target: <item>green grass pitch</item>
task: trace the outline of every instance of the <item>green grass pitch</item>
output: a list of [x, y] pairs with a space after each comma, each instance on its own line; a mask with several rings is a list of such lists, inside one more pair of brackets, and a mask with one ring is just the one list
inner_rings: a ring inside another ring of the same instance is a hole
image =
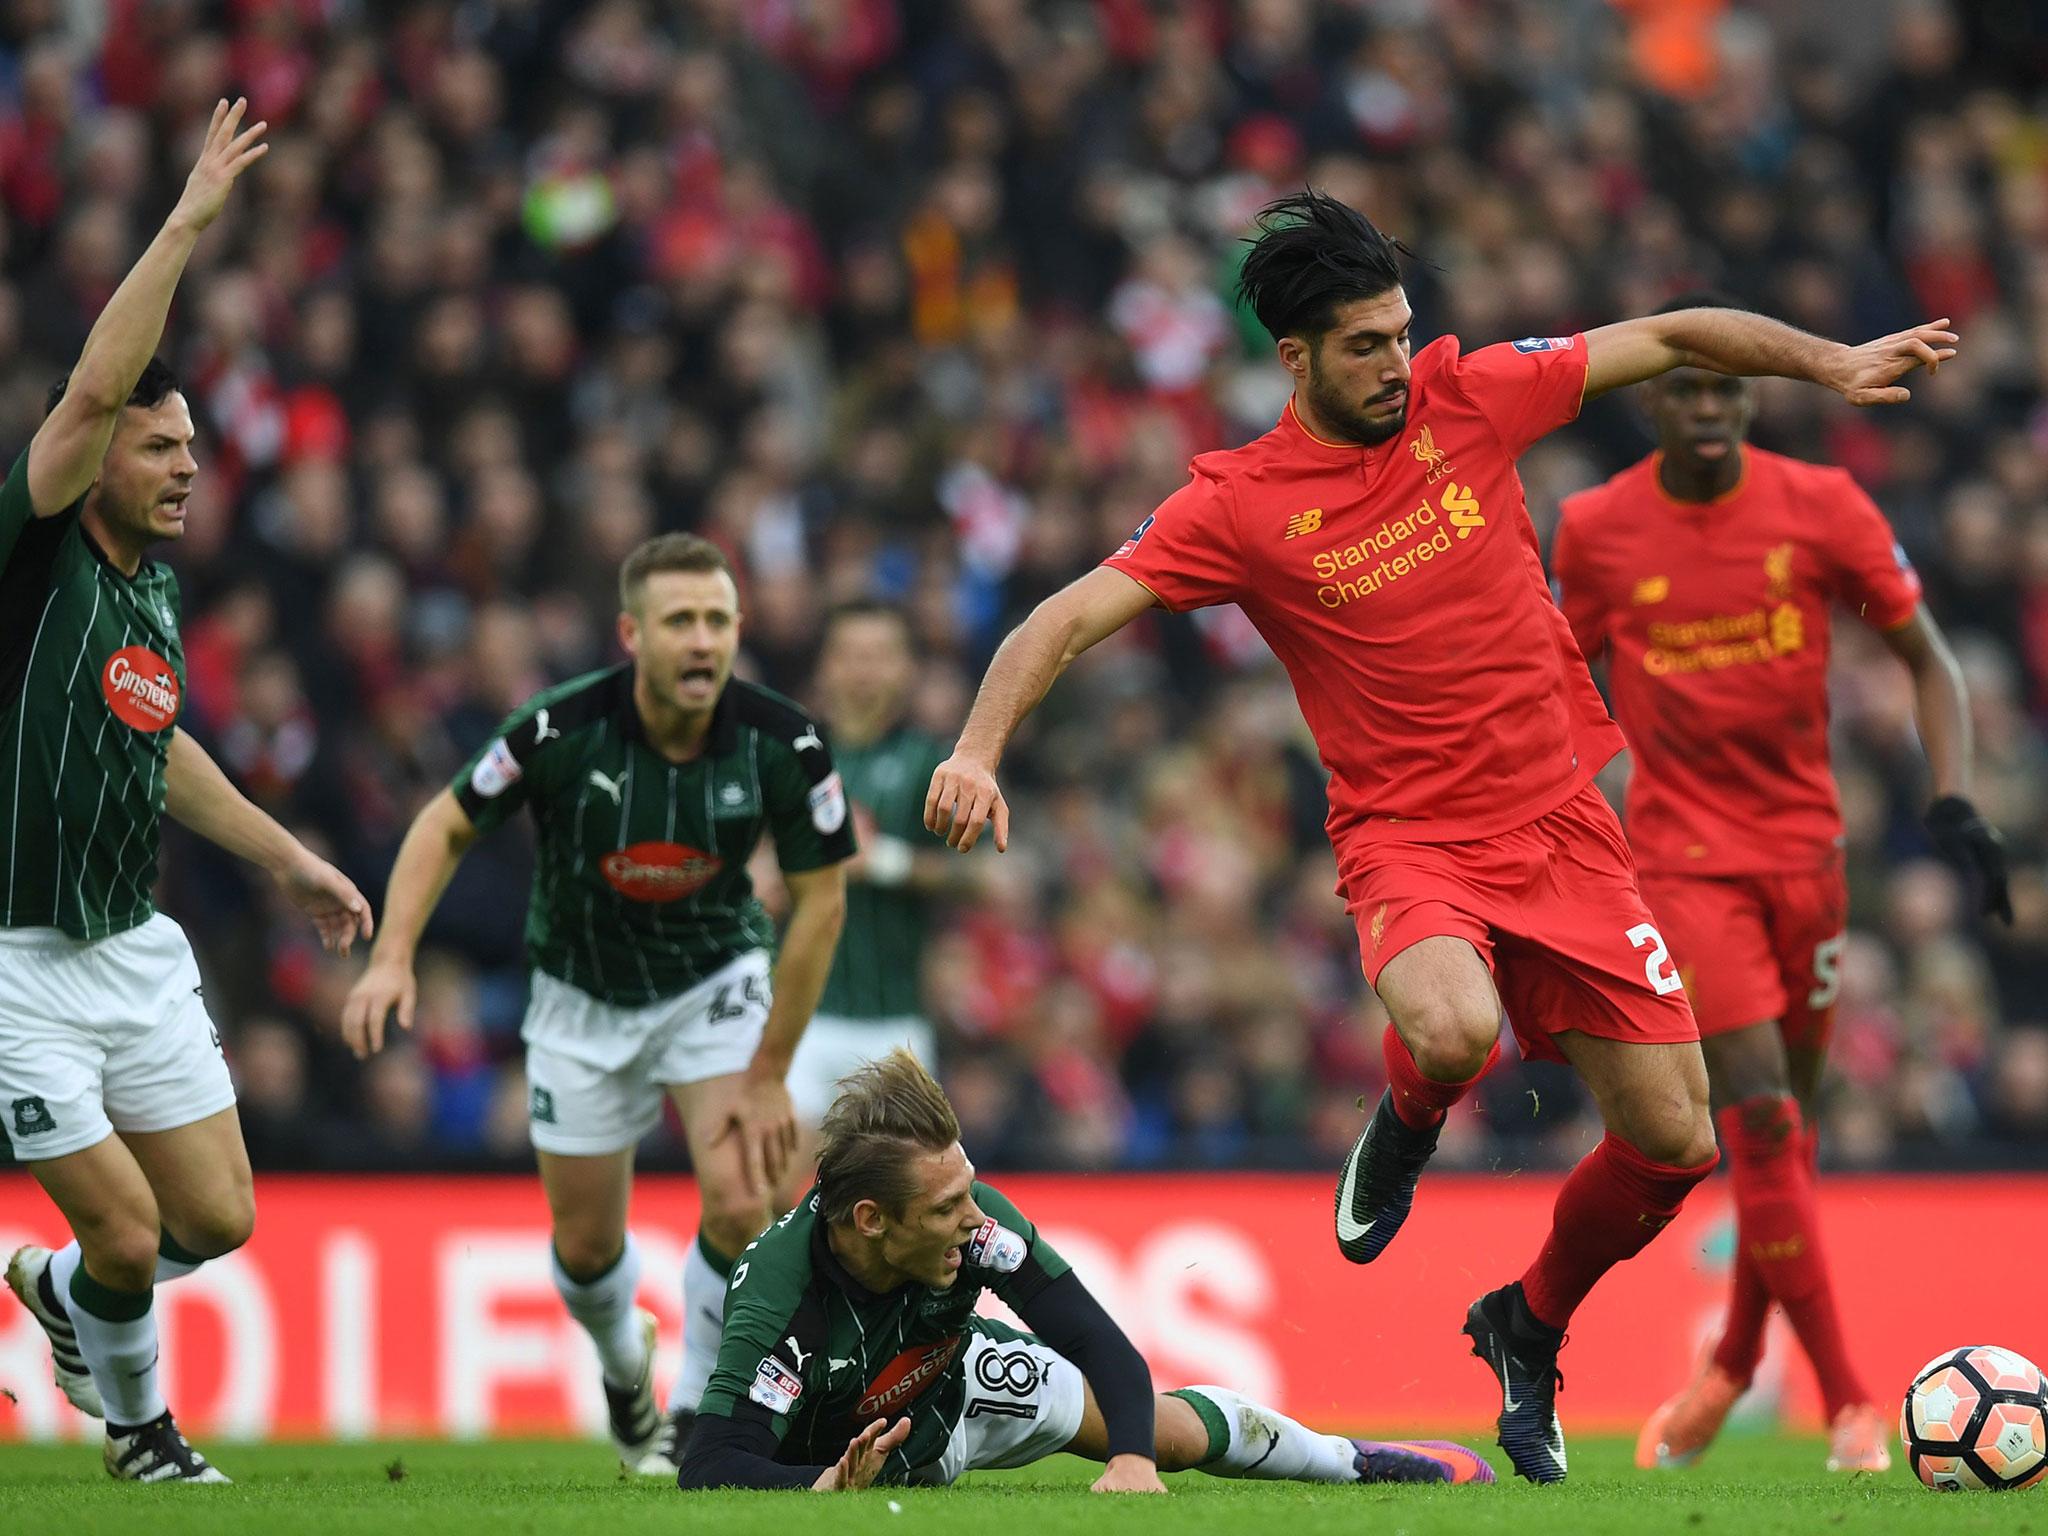
[[2048, 1532], [2048, 1492], [1935, 1496], [1897, 1469], [1883, 1478], [1845, 1479], [1824, 1474], [1819, 1440], [1730, 1437], [1693, 1473], [1652, 1477], [1633, 1470], [1626, 1442], [1583, 1438], [1572, 1444], [1573, 1478], [1565, 1487], [1343, 1488], [1219, 1481], [1191, 1473], [1168, 1479], [1174, 1496], [1165, 1500], [1095, 1498], [1086, 1493], [1093, 1469], [1063, 1457], [1018, 1472], [973, 1475], [951, 1490], [887, 1490], [824, 1498], [807, 1494], [684, 1494], [658, 1483], [621, 1481], [603, 1446], [555, 1442], [206, 1445], [237, 1485], [225, 1488], [116, 1485], [100, 1470], [96, 1445], [0, 1447], [0, 1530], [157, 1536], [275, 1536], [302, 1531], [343, 1536], [630, 1536], [641, 1532], [716, 1531], [721, 1536], [915, 1536], [1023, 1529], [1035, 1536], [1286, 1532], [1286, 1536], [1593, 1536], [1669, 1532], [1685, 1536], [1870, 1536]]

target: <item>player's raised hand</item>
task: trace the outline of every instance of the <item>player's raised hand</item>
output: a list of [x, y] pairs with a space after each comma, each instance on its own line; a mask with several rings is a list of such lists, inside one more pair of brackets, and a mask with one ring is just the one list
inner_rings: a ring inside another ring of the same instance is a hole
[[886, 1419], [877, 1419], [860, 1432], [850, 1443], [837, 1463], [823, 1472], [812, 1486], [817, 1491], [850, 1491], [869, 1487], [880, 1473], [889, 1455], [907, 1439], [910, 1431], [910, 1419], [900, 1418], [892, 1427]]
[[245, 129], [240, 126], [247, 109], [246, 99], [238, 98], [231, 104], [224, 100], [216, 104], [201, 151], [178, 202], [173, 216], [195, 230], [203, 230], [219, 216], [234, 182], [246, 168], [267, 153], [268, 145], [263, 141], [268, 125], [260, 120]]
[[1092, 1487], [1093, 1492], [1118, 1493], [1165, 1494], [1169, 1492], [1159, 1477], [1156, 1462], [1140, 1455], [1122, 1454], [1111, 1458]]
[[714, 1147], [730, 1138], [737, 1141], [748, 1194], [771, 1198], [782, 1185], [799, 1140], [793, 1104], [786, 1085], [779, 1076], [746, 1074], [725, 1122], [713, 1140]]
[[949, 847], [964, 852], [972, 849], [986, 826], [993, 823], [996, 850], [1006, 852], [1009, 839], [1009, 809], [990, 767], [957, 752], [936, 769], [926, 800], [925, 823], [928, 830], [944, 837]]
[[347, 956], [356, 938], [370, 939], [375, 929], [370, 905], [350, 879], [331, 864], [308, 852], [277, 874], [278, 884], [291, 903], [312, 918], [326, 952]]
[[1902, 403], [1910, 398], [1910, 390], [1897, 382], [1915, 368], [1925, 367], [1932, 375], [1942, 363], [1956, 356], [1960, 336], [1947, 328], [1951, 322], [1945, 318], [1852, 347], [1845, 347], [1827, 382], [1854, 406]]
[[386, 1019], [394, 1014], [401, 1028], [412, 1029], [416, 999], [416, 983], [411, 966], [400, 961], [374, 959], [351, 989], [341, 1011], [341, 1033], [344, 1041], [358, 1060], [365, 1059], [383, 1047]]

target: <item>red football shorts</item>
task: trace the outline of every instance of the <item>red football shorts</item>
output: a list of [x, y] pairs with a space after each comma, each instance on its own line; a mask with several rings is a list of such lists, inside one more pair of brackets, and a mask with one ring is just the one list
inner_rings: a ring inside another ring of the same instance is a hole
[[1462, 842], [1377, 843], [1360, 847], [1346, 859], [1342, 891], [1358, 928], [1365, 975], [1374, 986], [1392, 957], [1428, 936], [1455, 936], [1469, 941], [1487, 963], [1525, 1058], [1564, 1060], [1551, 1036], [1571, 1031], [1640, 1044], [1697, 1041], [1700, 1035], [1662, 936], [1638, 889], [1634, 863], [1615, 815], [1590, 783], [1554, 811], [1515, 829], [1487, 838]]
[[1670, 944], [1703, 1035], [1714, 1035], [1777, 1020], [1789, 1048], [1824, 1050], [1832, 1027], [1848, 908], [1846, 881], [1841, 865], [1814, 872], [1727, 877], [1661, 873], [1642, 875], [1641, 890]]

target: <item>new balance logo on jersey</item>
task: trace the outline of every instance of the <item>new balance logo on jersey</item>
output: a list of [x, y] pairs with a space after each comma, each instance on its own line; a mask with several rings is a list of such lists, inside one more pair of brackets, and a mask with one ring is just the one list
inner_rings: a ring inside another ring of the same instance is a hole
[[617, 779], [609, 778], [599, 770], [592, 770], [589, 775], [590, 786], [603, 790], [613, 801], [615, 805], [621, 803], [624, 775]]
[[15, 1135], [26, 1136], [49, 1133], [56, 1130], [57, 1126], [44, 1099], [38, 1096], [28, 1096], [12, 1100], [13, 1127]]
[[544, 707], [535, 712], [535, 746], [539, 745], [551, 738], [559, 739], [562, 735], [559, 730], [551, 728], [549, 724], [549, 709]]
[[1319, 531], [1322, 527], [1324, 512], [1319, 506], [1296, 513], [1289, 518], [1284, 528], [1283, 539], [1289, 540]]

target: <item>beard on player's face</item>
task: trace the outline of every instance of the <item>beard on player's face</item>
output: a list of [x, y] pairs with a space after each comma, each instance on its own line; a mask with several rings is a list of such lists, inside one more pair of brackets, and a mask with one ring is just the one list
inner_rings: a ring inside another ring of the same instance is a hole
[[138, 546], [182, 537], [185, 527], [184, 510], [198, 469], [190, 448], [191, 428], [180, 398], [174, 395], [164, 406], [147, 411], [133, 407], [125, 408], [101, 466], [92, 504], [96, 515], [114, 535]]
[[[1406, 379], [1384, 384], [1375, 379], [1376, 387], [1361, 397], [1356, 384], [1341, 383], [1330, 369], [1318, 366], [1314, 352], [1309, 353], [1304, 389], [1319, 421], [1346, 441], [1372, 447], [1390, 440], [1402, 431], [1406, 423], [1408, 384]], [[1398, 402], [1398, 408], [1390, 411], [1385, 408]]]

